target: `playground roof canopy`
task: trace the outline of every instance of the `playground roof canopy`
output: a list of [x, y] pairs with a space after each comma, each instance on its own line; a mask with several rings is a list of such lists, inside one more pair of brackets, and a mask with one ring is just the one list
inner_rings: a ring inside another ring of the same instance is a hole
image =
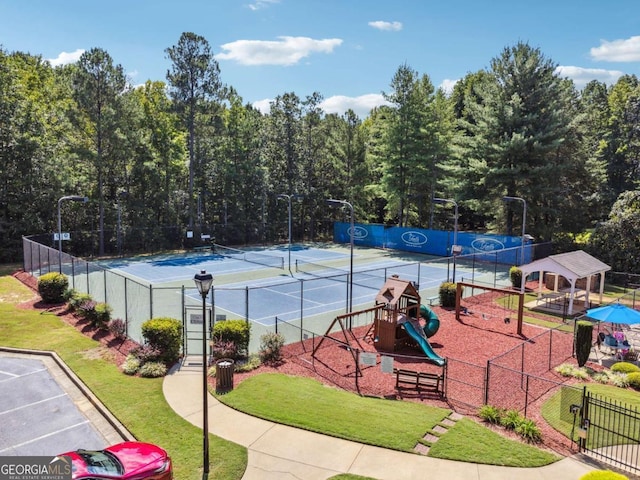
[[416, 298], [420, 297], [412, 282], [406, 280], [402, 280], [396, 276], [389, 277], [376, 296], [376, 303], [380, 304], [382, 303], [386, 304], [397, 305], [402, 296], [408, 296]]

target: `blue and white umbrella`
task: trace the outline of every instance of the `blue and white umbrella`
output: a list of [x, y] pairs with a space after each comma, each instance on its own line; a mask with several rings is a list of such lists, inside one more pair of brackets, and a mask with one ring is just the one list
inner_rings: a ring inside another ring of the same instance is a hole
[[640, 311], [618, 303], [611, 304], [586, 310], [586, 316], [592, 319], [619, 325], [627, 325], [640, 324]]

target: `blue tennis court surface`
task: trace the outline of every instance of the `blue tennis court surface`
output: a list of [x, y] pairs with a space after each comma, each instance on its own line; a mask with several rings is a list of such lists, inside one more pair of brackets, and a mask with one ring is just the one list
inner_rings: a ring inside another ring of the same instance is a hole
[[[350, 257], [349, 248], [321, 248], [293, 245], [290, 251], [287, 245], [256, 250], [260, 261], [269, 256], [283, 268], [276, 268], [237, 258], [231, 258], [213, 252], [205, 251], [153, 256], [142, 259], [123, 259], [101, 262], [102, 266], [130, 278], [142, 280], [158, 286], [171, 283], [185, 285], [185, 294], [197, 305], [202, 299], [194, 287], [193, 278], [196, 273], [204, 270], [227, 281], [216, 281], [212, 295], [215, 313], [222, 311], [228, 318], [247, 318], [252, 321], [267, 326], [272, 325], [277, 321], [296, 321], [304, 318], [336, 311], [344, 313], [350, 302], [354, 310], [372, 307], [377, 294], [387, 278], [394, 275], [417, 284], [421, 290], [436, 289], [448, 277], [447, 267], [414, 262], [407, 262], [386, 257], [377, 252], [377, 256], [361, 257], [355, 254], [352, 298], [348, 296]], [[233, 273], [249, 280], [233, 282]], [[251, 272], [256, 272], [255, 278], [251, 278]]]

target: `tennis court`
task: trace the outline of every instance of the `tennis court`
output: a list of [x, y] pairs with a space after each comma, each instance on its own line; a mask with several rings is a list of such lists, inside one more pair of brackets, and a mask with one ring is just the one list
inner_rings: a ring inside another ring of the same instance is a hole
[[[351, 253], [348, 247], [331, 245], [325, 248], [301, 245], [291, 245], [252, 250], [236, 250], [220, 246], [209, 251], [204, 251], [101, 262], [102, 266], [124, 276], [160, 287], [176, 287], [184, 285], [184, 295], [193, 301], [188, 303], [196, 307], [202, 300], [193, 283], [194, 275], [204, 269], [215, 276], [215, 285], [207, 303], [214, 308], [215, 318], [243, 318], [264, 326], [272, 326], [278, 321], [295, 321], [332, 312], [342, 313], [351, 306], [372, 306], [376, 295], [386, 279], [393, 275], [415, 282], [422, 289], [436, 289], [446, 279], [449, 273], [446, 266], [429, 266], [416, 262], [388, 258], [388, 253], [379, 250], [361, 249], [354, 251], [353, 281], [349, 279]], [[173, 296], [176, 303], [183, 289], [173, 288], [166, 291], [165, 300]], [[354, 288], [350, 297], [348, 289], [351, 282]]]

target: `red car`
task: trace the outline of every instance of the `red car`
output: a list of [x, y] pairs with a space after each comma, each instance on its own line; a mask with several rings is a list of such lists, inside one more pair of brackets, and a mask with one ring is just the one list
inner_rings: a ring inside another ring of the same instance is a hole
[[165, 450], [152, 444], [140, 442], [123, 442], [106, 448], [102, 450], [78, 450], [58, 455], [71, 457], [72, 463], [72, 479], [77, 480], [88, 479], [155, 480], [172, 480], [173, 476], [171, 459]]

